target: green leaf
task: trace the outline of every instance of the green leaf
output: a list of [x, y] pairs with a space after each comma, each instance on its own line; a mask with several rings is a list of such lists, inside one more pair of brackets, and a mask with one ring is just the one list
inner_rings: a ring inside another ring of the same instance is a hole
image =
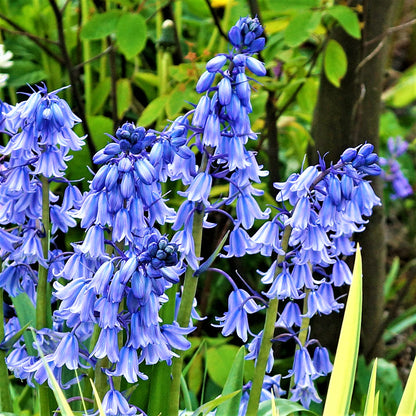
[[241, 398], [242, 393], [241, 393], [243, 383], [245, 349], [245, 348], [241, 346], [234, 360], [226, 382], [223, 389], [222, 394], [224, 396], [235, 391], [239, 390], [241, 392], [231, 399], [218, 406], [216, 416], [222, 416], [237, 415], [239, 409]]
[[285, 31], [284, 37], [287, 45], [291, 47], [295, 47], [300, 45], [308, 39], [310, 35], [316, 28], [320, 24], [321, 14], [320, 12], [309, 10], [298, 14], [293, 17]]
[[212, 380], [219, 386], [224, 386], [227, 380], [228, 375], [231, 369], [233, 361], [238, 351], [238, 347], [231, 345], [223, 345], [219, 347], [209, 348], [207, 351], [207, 364], [206, 362], [208, 373]]
[[200, 392], [202, 384], [203, 378], [203, 357], [200, 353], [193, 356], [193, 357], [189, 367], [188, 374], [188, 385], [190, 390], [196, 394]]
[[119, 79], [116, 84], [117, 106], [117, 118], [122, 119], [124, 115], [129, 108], [131, 104], [132, 98], [132, 92], [131, 83], [129, 79]]
[[[12, 302], [15, 308], [20, 325], [22, 328], [28, 326], [36, 326], [36, 313], [35, 308], [32, 302], [27, 294], [24, 292], [13, 298], [12, 297]], [[23, 335], [24, 337], [26, 347], [28, 351], [29, 355], [36, 355], [36, 352], [33, 346], [33, 339], [32, 335], [29, 331], [25, 331]]]
[[[287, 399], [275, 399], [274, 402], [278, 410], [278, 416], [287, 416], [293, 413], [301, 412], [308, 415], [317, 415], [312, 411], [306, 409], [298, 403], [291, 401]], [[257, 416], [273, 416], [272, 409], [272, 400], [268, 400], [260, 403]]]
[[323, 416], [345, 415], [349, 414], [349, 409], [355, 380], [355, 376], [360, 338], [362, 306], [362, 264], [360, 246], [357, 244], [352, 283], [350, 288], [337, 348], [333, 369], [330, 380], [324, 409]]
[[373, 367], [367, 394], [363, 416], [376, 416], [378, 415], [374, 413], [375, 408], [377, 407], [376, 398], [376, 390], [375, 392], [376, 386], [377, 364], [377, 357], [374, 361]]
[[351, 36], [359, 40], [361, 37], [360, 23], [357, 15], [352, 9], [347, 6], [341, 5], [336, 5], [326, 10], [327, 13], [337, 20], [344, 30]]
[[118, 22], [116, 32], [117, 42], [121, 52], [125, 55], [127, 59], [131, 59], [143, 50], [146, 42], [147, 30], [145, 18], [138, 14], [123, 14]]
[[222, 395], [204, 404], [199, 407], [193, 412], [191, 416], [198, 416], [201, 414], [204, 416], [221, 404], [231, 399], [235, 396], [241, 392], [242, 391], [236, 391], [227, 395], [223, 396]]
[[[185, 103], [185, 92], [179, 88], [181, 86], [177, 86], [169, 95], [169, 97], [166, 103], [166, 112], [169, 119], [173, 119], [175, 115], [177, 115], [182, 109]], [[183, 86], [182, 84], [182, 88], [183, 90]]]
[[416, 415], [416, 399], [415, 395], [416, 387], [416, 360], [414, 360], [403, 394], [399, 407], [397, 411], [396, 416], [401, 416]]
[[106, 77], [101, 81], [97, 84], [92, 92], [92, 106], [91, 111], [93, 116], [98, 113], [106, 102], [109, 96], [111, 89], [111, 81], [110, 77]]
[[137, 123], [139, 125], [144, 127], [148, 126], [158, 119], [164, 112], [165, 106], [168, 99], [168, 95], [163, 95], [158, 97], [149, 104], [142, 113]]
[[319, 84], [317, 79], [311, 78], [307, 78], [304, 83], [301, 89], [297, 95], [296, 100], [300, 107], [303, 112], [307, 114], [312, 114], [315, 107], [316, 102], [318, 94], [318, 88]]
[[109, 137], [105, 133], [113, 134], [113, 122], [110, 118], [103, 116], [99, 115], [97, 116], [86, 117], [92, 134], [92, 138], [98, 150], [104, 147], [110, 141]]
[[206, 271], [211, 265], [217, 257], [222, 249], [224, 245], [227, 240], [229, 234], [228, 230], [217, 247], [214, 251], [204, 263], [194, 272], [194, 276], [197, 276]]
[[343, 49], [339, 43], [331, 38], [328, 43], [325, 50], [324, 61], [324, 68], [325, 74], [327, 78], [334, 86], [339, 87], [342, 79], [345, 75], [347, 70], [347, 58], [345, 53]]
[[119, 20], [121, 17], [121, 11], [117, 10], [112, 10], [102, 13], [95, 13], [91, 18], [82, 28], [80, 36], [82, 40], [95, 40], [104, 38], [110, 35], [116, 31], [115, 29]]

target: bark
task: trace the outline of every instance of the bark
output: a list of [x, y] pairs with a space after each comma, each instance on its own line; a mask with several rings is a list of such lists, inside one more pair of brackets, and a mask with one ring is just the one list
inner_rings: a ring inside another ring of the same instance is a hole
[[[359, 41], [351, 38], [340, 28], [335, 29], [332, 35], [343, 47], [348, 57], [348, 71], [339, 88], [333, 86], [322, 76], [312, 129], [312, 136], [315, 141], [315, 148], [310, 151], [311, 160], [315, 163], [317, 150], [322, 154], [329, 152], [327, 159], [336, 161], [344, 149], [367, 141], [374, 145], [377, 153], [379, 145], [378, 131], [381, 106], [381, 95], [385, 71], [387, 39], [384, 35], [394, 13], [394, 3], [389, 0], [368, 0], [363, 2], [363, 26], [362, 37]], [[386, 255], [383, 208], [376, 207], [365, 232], [357, 237], [362, 248], [363, 260], [363, 312], [361, 350], [368, 359], [383, 352], [383, 346], [379, 336], [379, 329], [382, 324], [382, 316], [384, 307], [383, 286], [385, 278], [385, 259]], [[329, 323], [325, 321], [325, 328], [320, 328], [319, 335], [326, 336], [328, 343], [333, 344], [337, 338], [333, 332], [328, 330]], [[382, 196], [382, 184], [380, 178], [373, 178], [373, 186], [377, 195]], [[340, 318], [329, 324], [336, 329], [340, 323]]]

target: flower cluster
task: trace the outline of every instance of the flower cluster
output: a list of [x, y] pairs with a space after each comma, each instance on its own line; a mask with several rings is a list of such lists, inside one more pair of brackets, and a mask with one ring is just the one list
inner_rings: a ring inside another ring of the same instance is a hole
[[[377, 163], [378, 159], [371, 144], [366, 144], [353, 148], [347, 149], [336, 164], [327, 165], [322, 157], [318, 165], [307, 167], [301, 174], [293, 173], [285, 183], [276, 183], [275, 187], [279, 190], [276, 200], [281, 205], [274, 217], [263, 224], [251, 238], [247, 236], [246, 246], [267, 256], [275, 253], [279, 255], [266, 272], [259, 272], [262, 281], [269, 289], [262, 294], [268, 299], [278, 299], [286, 302], [278, 320], [276, 326], [288, 329], [291, 333], [302, 326], [303, 319], [308, 319], [317, 314], [328, 314], [339, 311], [344, 306], [335, 299], [333, 287], [351, 284], [352, 274], [344, 259], [355, 251], [355, 245], [351, 238], [354, 233], [363, 231], [374, 206], [382, 204], [366, 178], [367, 174], [378, 175], [381, 170]], [[251, 312], [248, 307], [255, 297], [247, 295], [237, 303], [234, 290], [229, 299], [229, 311], [219, 320], [224, 332], [228, 335], [236, 329], [239, 337], [246, 342], [248, 329], [247, 312]], [[299, 376], [299, 369], [308, 368], [312, 371], [312, 366], [297, 363], [295, 356], [294, 368], [289, 374], [294, 376], [293, 400], [301, 400], [304, 405], [308, 407], [311, 400], [320, 401], [313, 384], [314, 379], [327, 373], [319, 371], [307, 373], [309, 377]], [[249, 344], [249, 353], [245, 359], [256, 359], [263, 333], [259, 333]], [[299, 306], [301, 300], [307, 304], [307, 310], [303, 315]], [[267, 371], [271, 371], [274, 356], [270, 353]], [[284, 233], [290, 233], [287, 246], [283, 247]], [[307, 345], [301, 345], [295, 354], [305, 353]], [[287, 337], [278, 339], [283, 342]]]
[[[174, 350], [186, 350], [190, 344], [184, 338], [193, 328], [181, 328], [175, 322], [162, 324], [159, 315], [160, 308], [168, 300], [165, 291], [178, 281], [183, 269], [179, 256], [178, 245], [170, 241], [154, 227], [174, 219], [175, 211], [167, 207], [161, 192], [160, 182], [173, 159], [184, 144], [183, 136], [186, 132], [182, 125], [174, 124], [165, 132], [161, 133], [146, 130], [131, 123], [126, 123], [118, 129], [112, 142], [94, 156], [94, 162], [103, 164], [91, 181], [89, 191], [84, 195], [81, 207], [76, 214], [86, 232], [84, 240], [73, 245], [74, 251], [59, 274], [69, 281], [65, 286], [55, 281], [55, 295], [61, 302], [55, 318], [64, 322], [72, 329], [73, 339], [79, 343], [86, 334], [91, 335], [91, 328], [95, 323], [99, 329], [99, 336], [90, 356], [96, 359], [108, 358], [110, 365], [104, 369], [108, 376], [123, 376], [130, 384], [147, 377], [138, 369], [141, 362], [151, 365], [161, 361], [171, 363], [172, 357], [177, 356]], [[113, 389], [111, 401], [121, 394]]]
[[[34, 282], [36, 282], [36, 271], [29, 266], [38, 262], [45, 267], [49, 264], [59, 265], [59, 250], [47, 254], [42, 252], [41, 241], [47, 234], [42, 222], [43, 208], [42, 196], [44, 192], [48, 195], [52, 234], [59, 230], [67, 232], [68, 228], [77, 225], [70, 212], [80, 207], [81, 194], [77, 188], [62, 178], [66, 165], [63, 160], [69, 160], [68, 150], [80, 150], [84, 138], [79, 138], [72, 129], [80, 120], [73, 114], [66, 102], [58, 97], [57, 91], [48, 93], [45, 87], [41, 86], [26, 100], [12, 106], [2, 103], [3, 112], [0, 121], [1, 129], [11, 137], [6, 146], [0, 148], [3, 162], [0, 171], [0, 224], [6, 228], [0, 230], [2, 237], [0, 245], [4, 266], [0, 276], [0, 285], [13, 297], [23, 290], [30, 294], [34, 292]], [[58, 181], [65, 187], [61, 198], [45, 189], [45, 182]]]
[[[264, 47], [263, 29], [257, 18], [253, 19], [246, 17], [239, 20], [237, 24], [230, 30], [229, 35], [233, 48], [229, 54], [220, 54], [210, 60], [206, 65], [206, 70], [199, 79], [196, 88], [197, 93], [205, 93], [200, 99], [193, 113], [190, 129], [194, 132], [187, 143], [194, 143], [206, 159], [197, 172], [187, 175], [192, 179], [183, 183], [189, 185], [188, 189], [180, 194], [186, 198], [178, 212], [178, 217], [173, 228], [178, 231], [183, 225], [183, 230], [176, 234], [175, 239], [184, 249], [187, 261], [193, 268], [197, 267], [195, 255], [192, 250], [193, 244], [191, 229], [193, 221], [193, 213], [201, 204], [207, 213], [217, 209], [222, 205], [230, 205], [235, 203], [237, 218], [233, 221], [234, 227], [228, 248], [230, 255], [244, 255], [246, 251], [240, 248], [239, 241], [245, 237], [245, 230], [239, 227], [251, 228], [255, 219], [266, 219], [269, 213], [261, 211], [255, 198], [264, 193], [253, 187], [252, 182], [259, 183], [261, 177], [267, 175], [257, 163], [254, 152], [245, 148], [249, 140], [254, 140], [258, 137], [251, 129], [249, 115], [252, 111], [250, 99], [251, 93], [250, 79], [246, 73], [247, 69], [257, 76], [266, 75], [264, 64], [252, 56]], [[229, 185], [229, 197], [215, 204], [210, 204], [209, 197], [214, 180], [225, 180]], [[219, 81], [215, 83], [217, 76]]]
[[407, 151], [409, 144], [400, 137], [395, 138], [389, 137], [387, 144], [387, 148], [389, 155], [387, 158], [380, 158], [380, 164], [383, 168], [383, 172], [382, 177], [387, 183], [391, 183], [392, 190], [391, 199], [399, 199], [406, 198], [413, 194], [413, 190], [408, 180], [403, 173], [397, 159]]

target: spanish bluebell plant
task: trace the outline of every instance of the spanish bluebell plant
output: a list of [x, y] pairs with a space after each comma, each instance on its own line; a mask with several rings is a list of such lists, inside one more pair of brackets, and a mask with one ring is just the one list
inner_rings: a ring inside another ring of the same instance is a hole
[[[266, 175], [249, 144], [258, 138], [251, 128], [249, 115], [252, 111], [250, 97], [255, 78], [266, 75], [265, 65], [255, 57], [265, 46], [263, 28], [257, 18], [243, 17], [229, 31], [230, 48], [209, 61], [196, 86], [201, 98], [194, 108], [159, 131], [125, 123], [109, 138], [110, 142], [92, 158], [99, 167], [83, 196], [64, 176], [69, 150], [79, 150], [83, 141], [71, 131], [78, 119], [56, 92], [50, 93], [42, 86], [16, 107], [3, 106], [4, 117], [0, 125], [10, 136], [8, 144], [1, 149], [5, 161], [1, 172], [0, 195], [1, 251], [3, 262], [0, 285], [13, 297], [25, 290], [37, 308], [36, 346], [42, 350], [44, 362], [19, 338], [8, 356], [7, 364], [17, 377], [41, 384], [50, 381], [44, 366], [46, 362], [63, 389], [87, 375], [95, 378], [106, 415], [146, 413], [128, 398], [131, 391], [122, 387], [139, 385], [157, 372], [157, 364], [165, 362], [169, 367], [168, 377], [158, 380], [164, 395], [164, 402], [156, 413], [178, 416], [183, 354], [191, 345], [186, 338], [193, 330], [198, 277], [208, 269], [225, 276], [231, 287], [227, 310], [216, 320], [224, 337], [235, 333], [247, 346], [246, 359], [255, 361], [255, 378], [243, 388], [239, 414], [256, 415], [259, 401], [270, 399], [271, 389], [278, 396], [287, 393], [279, 386], [283, 377], [292, 378], [288, 396], [306, 407], [321, 400], [315, 388], [315, 380], [330, 373], [332, 367], [327, 350], [316, 339], [310, 339], [309, 321], [312, 316], [340, 311], [344, 305], [335, 298], [333, 288], [350, 284], [352, 275], [344, 259], [355, 252], [352, 234], [363, 231], [374, 206], [381, 204], [371, 187], [368, 175], [379, 175], [378, 157], [369, 143], [347, 149], [336, 163], [328, 163], [322, 156], [317, 166], [309, 166], [290, 176], [286, 182], [277, 184], [276, 206], [261, 210], [256, 198], [264, 193], [256, 187]], [[273, 259], [267, 271], [258, 271], [263, 289], [260, 293], [250, 287], [241, 288], [227, 273], [211, 266], [219, 251], [224, 258], [258, 254]], [[221, 246], [207, 259], [201, 259], [202, 229], [216, 226], [209, 217], [213, 212], [226, 216], [232, 224], [227, 245]], [[284, 342], [290, 339], [297, 344], [292, 369], [286, 374], [270, 376], [274, 363], [272, 342]], [[82, 241], [74, 242], [70, 254], [50, 246], [49, 232], [65, 231], [76, 225], [76, 219], [85, 233]], [[177, 211], [170, 207], [161, 184], [168, 181], [180, 181], [184, 188], [178, 194], [183, 200]], [[263, 310], [267, 311], [263, 330], [254, 334], [249, 325], [249, 316]], [[48, 279], [53, 282], [53, 297], [58, 301], [52, 317], [43, 301], [48, 299]], [[211, 189], [217, 183], [227, 184], [229, 194], [221, 198], [212, 198]], [[66, 186], [61, 199], [49, 190], [52, 181]], [[8, 338], [19, 331], [19, 324], [12, 318], [7, 325]], [[175, 311], [169, 320], [162, 316], [167, 304]], [[276, 326], [283, 329], [283, 335], [274, 336]], [[285, 303], [278, 315], [279, 300]], [[47, 415], [46, 403], [40, 414]], [[258, 221], [265, 222], [254, 230]], [[69, 380], [66, 369], [73, 373]]]

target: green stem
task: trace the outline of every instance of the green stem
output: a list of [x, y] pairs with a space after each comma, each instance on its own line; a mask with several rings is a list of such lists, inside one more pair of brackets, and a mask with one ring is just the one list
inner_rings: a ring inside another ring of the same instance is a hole
[[[303, 316], [298, 338], [302, 346], [305, 345], [306, 339], [307, 339], [308, 331], [310, 320], [310, 318], [306, 316], [306, 315], [308, 311], [308, 305], [307, 303], [310, 291], [309, 289], [306, 289], [306, 295], [304, 299], [303, 300], [303, 305], [302, 312]], [[294, 378], [292, 375], [290, 382], [289, 392], [292, 392], [291, 391], [294, 386]], [[300, 349], [300, 344], [296, 343], [295, 351], [299, 349]], [[310, 264], [308, 266], [312, 267]]]
[[[147, 409], [147, 413], [149, 416], [162, 414], [162, 416], [166, 414], [168, 404], [166, 398], [166, 386], [168, 386], [170, 382], [171, 368], [166, 362], [158, 362], [157, 364], [152, 366], [152, 371], [150, 379], [149, 400]], [[168, 324], [172, 323], [174, 319], [177, 285], [175, 285], [166, 291], [169, 301], [163, 305], [160, 311], [160, 316], [164, 324]]]
[[[6, 359], [6, 351], [0, 349], [0, 410], [4, 412], [13, 412], [13, 405], [11, 397], [9, 384], [8, 371], [5, 359]], [[5, 334], [4, 329], [4, 323], [3, 300], [3, 289], [0, 289], [0, 340], [2, 340]]]
[[[90, 116], [92, 107], [92, 71], [90, 62], [84, 65], [84, 88], [85, 112], [86, 116]], [[81, 6], [82, 26], [88, 21], [89, 7], [89, 0], [81, 0]], [[82, 42], [83, 46], [83, 58], [84, 62], [89, 62], [92, 56], [91, 49], [91, 42], [87, 40]]]
[[[180, 305], [177, 318], [177, 322], [180, 327], [188, 327], [192, 309], [193, 301], [195, 297], [198, 281], [198, 277], [194, 276], [194, 272], [189, 266], [186, 271]], [[179, 358], [173, 359], [172, 370], [172, 380], [169, 395], [169, 403], [168, 416], [177, 416], [179, 410], [180, 390], [181, 376], [183, 364], [183, 354], [179, 352]], [[201, 252], [203, 225], [204, 210], [194, 212], [192, 235], [194, 241], [195, 255], [199, 259]], [[204, 154], [201, 163], [200, 172], [207, 170], [207, 163], [208, 159], [207, 154]]]
[[[48, 270], [47, 268], [39, 264], [36, 309], [36, 328], [41, 329], [46, 327], [51, 328], [52, 323], [50, 297], [51, 297], [50, 288], [47, 280]], [[42, 239], [42, 245], [43, 257], [47, 262], [49, 250], [50, 219], [49, 214], [49, 185], [48, 178], [41, 176], [42, 190], [42, 223], [44, 235]], [[50, 416], [49, 395], [49, 386], [45, 383], [42, 385], [38, 386], [40, 409], [40, 416]]]
[[[267, 308], [260, 349], [259, 352], [256, 363], [255, 370], [250, 393], [249, 401], [247, 407], [246, 416], [255, 416], [257, 415], [263, 382], [270, 350], [271, 346], [271, 340], [274, 335], [275, 326], [278, 308], [278, 299], [271, 299]], [[288, 243], [291, 232], [291, 227], [286, 227], [282, 239], [282, 248], [285, 253], [287, 251]], [[277, 262], [280, 263], [284, 260], [284, 254], [278, 256]], [[281, 268], [276, 268], [276, 276], [281, 272]]]

